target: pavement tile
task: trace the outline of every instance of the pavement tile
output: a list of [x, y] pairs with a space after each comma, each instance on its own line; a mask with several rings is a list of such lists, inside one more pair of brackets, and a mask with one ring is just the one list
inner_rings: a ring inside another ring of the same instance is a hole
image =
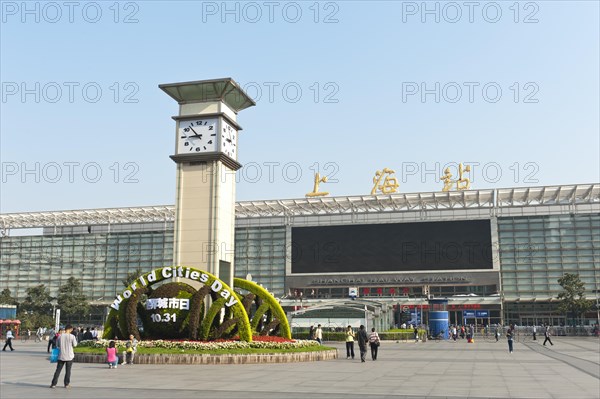
[[[420, 344], [384, 342], [378, 361], [363, 363], [342, 358], [330, 361], [307, 363], [243, 365], [138, 365], [110, 370], [101, 364], [77, 364], [73, 365], [72, 390], [47, 389], [55, 367], [48, 362], [45, 348], [35, 344], [23, 344], [13, 353], [0, 353], [0, 395], [1, 399], [50, 398], [134, 399], [151, 397], [172, 399], [205, 397], [216, 398], [236, 397], [270, 399], [316, 399], [413, 398], [492, 398], [599, 398], [600, 379], [594, 376], [593, 370], [600, 367], [599, 340], [590, 338], [561, 337], [552, 348], [540, 348], [538, 344], [517, 344], [515, 353], [508, 355], [505, 343], [482, 340], [468, 346], [464, 343], [432, 342]], [[332, 343], [343, 357], [343, 343]]]

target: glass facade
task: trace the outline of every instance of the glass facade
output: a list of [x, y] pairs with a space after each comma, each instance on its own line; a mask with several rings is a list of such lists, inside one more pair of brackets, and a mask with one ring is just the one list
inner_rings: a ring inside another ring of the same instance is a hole
[[[55, 296], [59, 288], [71, 275], [81, 280], [91, 302], [107, 303], [122, 289], [121, 280], [138, 268], [145, 271], [171, 264], [173, 257], [173, 222], [159, 223], [84, 226], [44, 229], [44, 235], [22, 236], [6, 236], [0, 238], [0, 290], [8, 288], [18, 300], [23, 300], [27, 288], [43, 283], [50, 289], [51, 295]], [[556, 311], [556, 301], [550, 302], [562, 289], [556, 280], [566, 273], [577, 273], [586, 285], [588, 299], [595, 299], [594, 290], [600, 289], [600, 213], [563, 213], [551, 215], [503, 217], [497, 218], [501, 281], [505, 321], [527, 323], [532, 316], [535, 321], [545, 317], [552, 322], [554, 317], [561, 317]], [[286, 232], [290, 229], [283, 224], [275, 226], [235, 227], [235, 277], [244, 278], [250, 273], [254, 282], [261, 284], [277, 297], [295, 294], [286, 292]], [[466, 284], [431, 284], [430, 293], [435, 296], [499, 296], [496, 285]], [[423, 297], [422, 287], [387, 286], [371, 288], [360, 287], [360, 297], [396, 296]], [[321, 287], [299, 286], [296, 291], [301, 291], [304, 298], [343, 298], [348, 296], [348, 287]]]
[[600, 262], [600, 214], [562, 214], [556, 215], [504, 218], [498, 218], [498, 226], [502, 287], [505, 300], [528, 299], [548, 300], [550, 298], [555, 298], [562, 289], [556, 280], [566, 273], [577, 273], [585, 284], [588, 294], [598, 289], [597, 285], [600, 279], [600, 271], [598, 266]]
[[286, 254], [285, 237], [286, 230], [285, 227], [253, 227], [251, 228], [236, 228], [235, 237], [235, 277], [241, 278], [245, 279], [248, 274], [252, 274], [252, 280], [260, 284], [267, 289], [277, 297], [284, 296], [285, 274], [285, 258]]
[[128, 273], [139, 268], [146, 270], [171, 264], [173, 256], [173, 230], [169, 231], [139, 231], [99, 234], [54, 235], [4, 237], [0, 239], [0, 289], [9, 288], [13, 296], [20, 300], [25, 298], [27, 288], [43, 283], [49, 288], [51, 295], [55, 296], [60, 286], [64, 284], [69, 277], [73, 276], [81, 280], [90, 301], [108, 301], [114, 298], [117, 291], [122, 289], [121, 280], [125, 279]]
[[[61, 231], [62, 235], [25, 236], [5, 237], [0, 239], [0, 262], [1, 272], [0, 289], [9, 288], [13, 296], [20, 300], [24, 299], [27, 288], [43, 283], [49, 288], [53, 296], [71, 275], [81, 280], [91, 301], [110, 301], [122, 287], [121, 280], [125, 279], [127, 274], [138, 269], [145, 271], [172, 264], [173, 255], [173, 229], [166, 231], [134, 231], [113, 233], [73, 234], [69, 231]], [[285, 269], [285, 227], [273, 228], [236, 228], [235, 277], [246, 278], [247, 274], [252, 274], [253, 280], [261, 284], [276, 296], [284, 295]]]

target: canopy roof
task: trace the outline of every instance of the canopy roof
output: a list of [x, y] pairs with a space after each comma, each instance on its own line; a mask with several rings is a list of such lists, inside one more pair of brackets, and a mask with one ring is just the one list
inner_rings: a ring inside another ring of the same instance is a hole
[[[453, 209], [498, 209], [519, 207], [523, 208], [541, 206], [589, 204], [595, 206], [600, 205], [600, 183], [588, 184], [475, 190], [463, 191], [416, 193], [403, 193], [387, 195], [376, 195], [327, 197], [250, 201], [236, 202], [236, 218], [277, 217], [313, 215], [325, 215], [363, 213], [375, 213]], [[161, 222], [174, 222], [175, 210], [173, 205], [157, 206], [56, 211], [0, 214], [0, 230], [24, 228], [75, 226]]]
[[242, 110], [257, 104], [239, 87], [239, 85], [231, 78], [216, 79], [176, 83], [158, 85], [162, 90], [174, 99], [180, 104], [204, 102], [222, 101], [233, 110], [237, 113]]

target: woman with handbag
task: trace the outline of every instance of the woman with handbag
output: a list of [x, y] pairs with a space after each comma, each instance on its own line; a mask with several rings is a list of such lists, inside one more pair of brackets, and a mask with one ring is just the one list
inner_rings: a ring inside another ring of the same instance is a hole
[[375, 330], [373, 327], [369, 336], [369, 342], [371, 350], [372, 359], [374, 362], [377, 358], [378, 352], [378, 348], [380, 345], [380, 339], [378, 334]]

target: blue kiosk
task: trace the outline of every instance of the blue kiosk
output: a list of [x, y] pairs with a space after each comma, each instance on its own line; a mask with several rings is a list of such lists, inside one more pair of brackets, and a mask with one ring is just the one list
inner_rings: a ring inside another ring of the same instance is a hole
[[429, 307], [429, 333], [432, 338], [439, 337], [443, 339], [448, 339], [449, 319], [449, 315], [447, 309], [448, 299], [428, 299]]

